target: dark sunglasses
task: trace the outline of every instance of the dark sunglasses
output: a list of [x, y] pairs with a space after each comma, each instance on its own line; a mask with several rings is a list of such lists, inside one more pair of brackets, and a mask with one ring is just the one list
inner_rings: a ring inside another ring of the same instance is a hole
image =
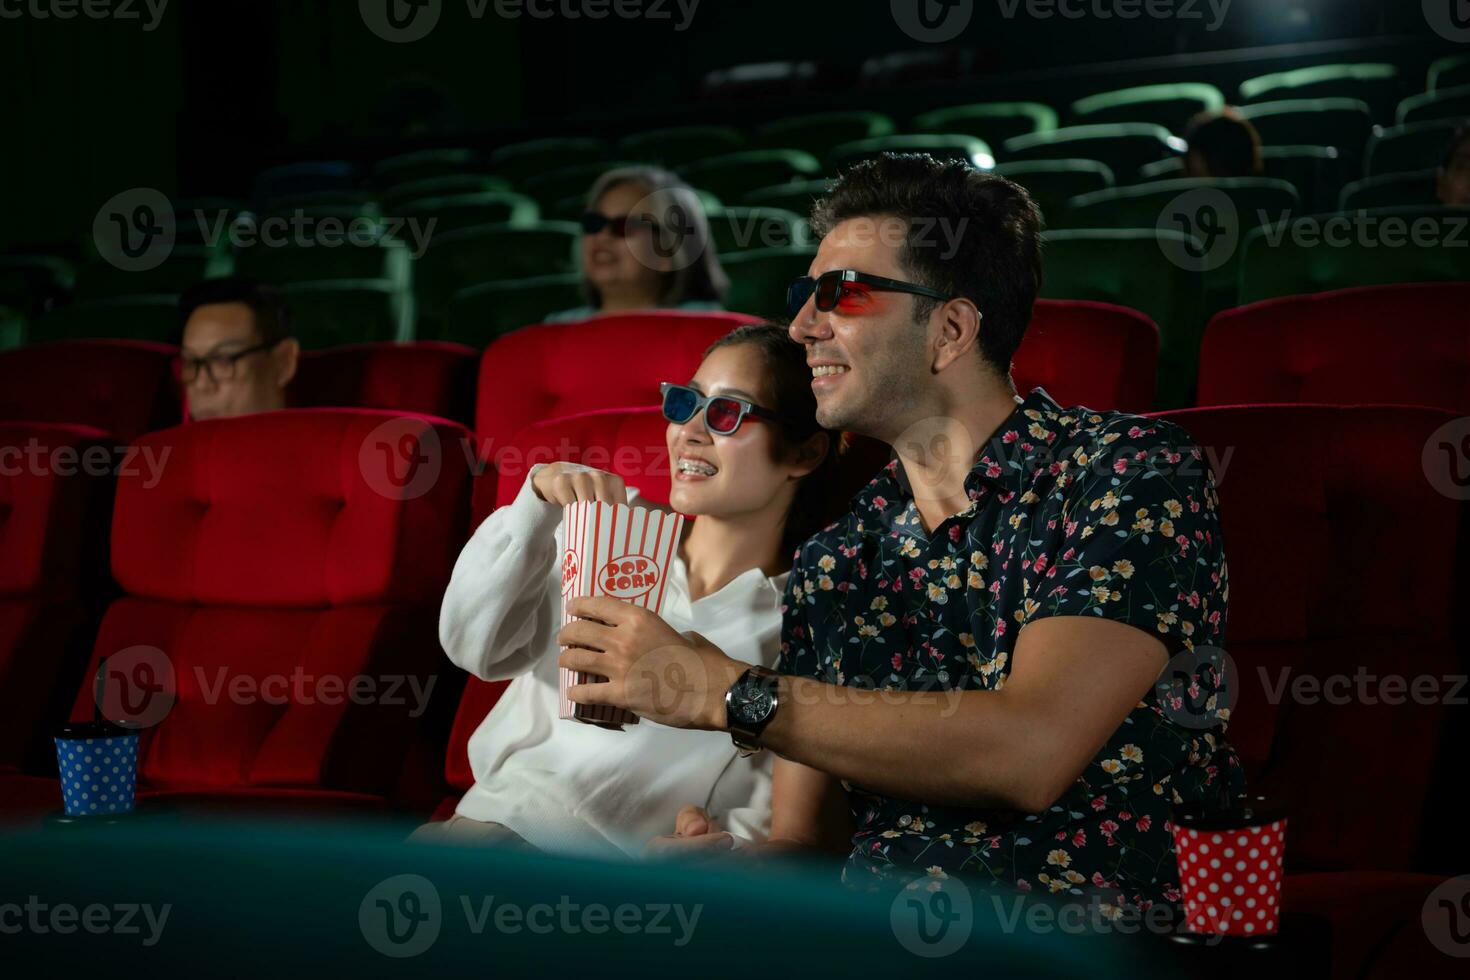
[[593, 211], [587, 211], [582, 215], [580, 223], [585, 235], [595, 235], [607, 228], [614, 237], [624, 238], [632, 234], [654, 230], [656, 226], [651, 220], [645, 217], [628, 215], [609, 216]]
[[665, 382], [660, 385], [663, 415], [667, 420], [676, 424], [686, 423], [703, 408], [705, 425], [713, 434], [732, 435], [748, 417], [783, 423], [783, 417], [772, 411], [759, 407], [744, 399], [726, 395], [706, 396], [691, 387]]
[[928, 287], [851, 270], [832, 270], [815, 278], [807, 276], [792, 280], [787, 289], [787, 312], [789, 318], [795, 319], [809, 298], [815, 295], [815, 306], [818, 311], [826, 312], [835, 309], [850, 284], [858, 284], [874, 290], [901, 292], [947, 301], [954, 297]]

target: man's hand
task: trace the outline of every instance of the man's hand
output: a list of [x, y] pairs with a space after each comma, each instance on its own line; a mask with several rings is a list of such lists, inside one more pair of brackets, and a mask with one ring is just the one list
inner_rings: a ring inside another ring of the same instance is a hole
[[578, 618], [561, 629], [556, 640], [565, 648], [558, 661], [561, 667], [606, 677], [606, 682], [571, 685], [567, 692], [570, 700], [582, 704], [609, 704], [624, 708], [650, 720], [673, 727], [709, 730], [725, 730], [724, 694], [750, 665], [730, 658], [697, 632], [679, 633], [651, 611], [619, 600], [600, 597], [578, 597], [568, 602], [568, 614]]
[[729, 853], [734, 847], [734, 839], [730, 833], [719, 830], [716, 822], [699, 806], [689, 805], [682, 808], [676, 819], [675, 834], [653, 838], [647, 845], [648, 855], [655, 857], [671, 857], [700, 856]]

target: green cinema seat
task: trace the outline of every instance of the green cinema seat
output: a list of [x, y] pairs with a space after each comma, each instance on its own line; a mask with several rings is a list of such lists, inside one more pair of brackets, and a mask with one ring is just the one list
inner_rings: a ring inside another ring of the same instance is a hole
[[292, 331], [305, 349], [317, 349], [345, 344], [385, 341], [406, 341], [414, 339], [412, 295], [390, 280], [356, 279], [290, 283], [281, 287], [291, 314]]
[[505, 178], [482, 173], [462, 173], [415, 180], [393, 185], [384, 189], [379, 196], [382, 213], [389, 215], [398, 214], [398, 208], [405, 202], [422, 199], [494, 192], [506, 192], [511, 190], [511, 184]]
[[440, 330], [440, 339], [458, 342], [478, 349], [484, 347], [501, 335], [524, 326], [540, 323], [549, 315], [586, 304], [580, 275], [563, 273], [473, 285], [457, 291], [450, 297], [445, 318]]
[[1107, 166], [1094, 160], [1076, 159], [1059, 159], [1000, 164], [994, 172], [1024, 187], [1039, 206], [1048, 225], [1064, 221], [1067, 203], [1080, 195], [1103, 190], [1114, 186], [1114, 175]]
[[886, 153], [901, 154], [926, 154], [941, 160], [961, 160], [979, 169], [988, 170], [994, 166], [995, 158], [988, 144], [978, 138], [961, 134], [905, 134], [856, 141], [834, 147], [827, 157], [827, 170], [836, 173], [862, 161], [876, 158]]
[[31, 323], [28, 335], [29, 343], [68, 339], [130, 339], [178, 344], [181, 332], [178, 295], [160, 294], [145, 294], [76, 302], [58, 309]]
[[58, 256], [38, 253], [17, 253], [8, 255], [0, 255], [0, 303], [28, 318], [42, 315], [72, 292], [76, 279], [76, 270], [72, 262]]
[[1344, 212], [1368, 209], [1411, 207], [1431, 207], [1437, 205], [1436, 186], [1437, 169], [1432, 168], [1412, 172], [1379, 175], [1350, 183], [1342, 189], [1337, 209]]
[[1370, 138], [1365, 153], [1364, 172], [1367, 176], [1414, 171], [1440, 165], [1458, 124], [1453, 121], [1433, 121], [1393, 127], [1377, 132]]
[[1264, 226], [1247, 234], [1243, 247], [1239, 302], [1245, 304], [1274, 297], [1315, 293], [1348, 287], [1418, 282], [1453, 282], [1470, 280], [1470, 262], [1466, 261], [1470, 230], [1470, 209], [1424, 208], [1393, 208], [1315, 216], [1278, 226]]
[[1212, 179], [1178, 178], [1098, 191], [1073, 198], [1067, 205], [1068, 228], [1150, 228], [1168, 220], [1166, 213], [1168, 206], [1183, 195], [1198, 191], [1218, 191], [1229, 197], [1244, 228], [1273, 220], [1283, 212], [1300, 212], [1300, 200], [1296, 189], [1285, 181], [1263, 178], [1238, 178]]
[[1104, 301], [1136, 309], [1153, 319], [1160, 330], [1160, 350], [1155, 408], [1181, 407], [1190, 404], [1197, 370], [1197, 353], [1205, 322], [1203, 275], [1170, 259], [1172, 249], [1202, 249], [1200, 240], [1177, 231], [1150, 229], [1087, 229], [1047, 231], [1043, 237], [1045, 268], [1042, 298]]
[[1470, 84], [1470, 53], [1465, 54], [1451, 55], [1437, 60], [1428, 68], [1426, 89], [1433, 92]]
[[426, 198], [404, 202], [396, 209], [395, 217], [415, 217], [426, 227], [429, 220], [435, 221], [431, 234], [437, 235], [486, 224], [505, 224], [517, 227], [528, 227], [536, 224], [540, 216], [539, 208], [535, 200], [523, 194], [503, 191], [475, 193]]
[[349, 241], [333, 246], [289, 243], [275, 247], [261, 240], [236, 252], [236, 270], [238, 274], [280, 285], [296, 282], [355, 279], [378, 279], [393, 282], [400, 288], [407, 288], [411, 281], [410, 255], [415, 249], [424, 248], [431, 238], [420, 225], [415, 238], [414, 229], [405, 223], [397, 238], [380, 235], [369, 244], [355, 244]]
[[543, 222], [533, 227], [520, 227], [506, 224], [479, 226], [434, 236], [427, 250], [416, 260], [414, 270], [414, 289], [420, 320], [436, 326], [445, 313], [450, 297], [459, 290], [480, 283], [577, 272], [581, 226], [568, 222]]
[[10, 349], [21, 346], [26, 342], [27, 330], [27, 316], [15, 307], [0, 305], [0, 350]]
[[1456, 121], [1463, 123], [1470, 118], [1470, 84], [1414, 95], [1400, 103], [1396, 116], [1396, 124], [1401, 125], [1434, 121]]
[[617, 144], [616, 153], [623, 158], [670, 168], [678, 167], [696, 160], [740, 151], [746, 147], [745, 136], [738, 130], [730, 126], [704, 125], [666, 128], [627, 135]]
[[121, 268], [101, 258], [94, 259], [84, 264], [77, 274], [75, 297], [80, 300], [93, 300], [127, 296], [155, 294], [179, 294], [203, 279], [229, 276], [234, 270], [234, 260], [223, 241], [217, 247], [182, 245], [175, 245], [161, 263], [151, 268], [135, 270]]
[[764, 149], [738, 152], [695, 161], [679, 169], [680, 176], [693, 186], [709, 191], [723, 201], [737, 201], [753, 190], [792, 181], [812, 179], [820, 175], [821, 169], [818, 159], [805, 150], [791, 149]]
[[1176, 83], [1141, 86], [1100, 93], [1073, 102], [1070, 108], [1070, 121], [1077, 125], [1093, 125], [1115, 123], [1150, 123], [1163, 126], [1176, 134], [1183, 132], [1189, 120], [1199, 113], [1223, 109], [1226, 103], [1223, 94], [1215, 86], [1202, 83]]
[[1025, 160], [1052, 160], [1073, 159], [1094, 160], [1106, 165], [1116, 178], [1128, 179], [1146, 165], [1182, 153], [1184, 143], [1160, 125], [1135, 123], [1106, 125], [1065, 127], [1054, 131], [1012, 138], [1003, 145], [999, 159], [1004, 165]]
[[844, 143], [892, 135], [897, 131], [893, 119], [881, 113], [861, 110], [842, 110], [787, 117], [774, 120], [758, 128], [755, 132], [752, 142], [755, 146], [774, 149], [800, 149], [816, 158], [823, 157], [833, 148]]
[[1373, 119], [1368, 104], [1360, 100], [1331, 98], [1304, 100], [1285, 100], [1241, 107], [1241, 113], [1257, 130], [1265, 146], [1304, 144], [1335, 147], [1350, 168], [1361, 160], [1364, 148], [1373, 130]]
[[730, 310], [784, 322], [786, 289], [791, 280], [806, 275], [816, 251], [815, 245], [754, 249], [722, 257], [722, 264], [731, 281], [731, 286], [723, 305]]
[[504, 145], [491, 152], [487, 160], [487, 166], [490, 172], [517, 185], [531, 177], [572, 166], [596, 163], [607, 156], [607, 146], [602, 140], [588, 137], [560, 137], [525, 141]]
[[748, 206], [777, 208], [793, 212], [808, 217], [816, 200], [824, 196], [831, 188], [833, 181], [825, 178], [800, 181], [793, 181], [752, 190], [739, 199], [741, 204]]
[[603, 174], [611, 170], [647, 165], [631, 160], [612, 161], [581, 164], [548, 171], [522, 181], [519, 189], [536, 200], [541, 207], [547, 209], [566, 198], [579, 195], [585, 198], [593, 185]]
[[719, 256], [723, 258], [736, 253], [765, 248], [783, 248], [795, 245], [809, 245], [811, 237], [805, 216], [783, 209], [736, 206], [722, 209], [709, 217], [711, 236]]
[[1264, 176], [1287, 181], [1296, 187], [1305, 208], [1310, 212], [1330, 211], [1335, 206], [1339, 192], [1346, 179], [1343, 160], [1335, 147], [1304, 145], [1263, 146]]
[[1402, 95], [1400, 73], [1395, 65], [1384, 63], [1362, 63], [1358, 64], [1329, 64], [1258, 76], [1242, 82], [1239, 88], [1241, 102], [1248, 105], [1281, 100], [1328, 99], [1342, 98], [1362, 100], [1372, 107], [1375, 120], [1387, 121]]
[[928, 111], [915, 117], [909, 127], [912, 132], [949, 133], [968, 135], [981, 139], [991, 146], [1000, 146], [1010, 138], [1057, 130], [1059, 123], [1058, 112], [1045, 104], [1034, 102], [993, 102], [960, 105]]
[[371, 171], [373, 185], [380, 187], [391, 187], [415, 181], [472, 173], [481, 167], [478, 152], [468, 148], [427, 149], [401, 154], [383, 159], [374, 164]]

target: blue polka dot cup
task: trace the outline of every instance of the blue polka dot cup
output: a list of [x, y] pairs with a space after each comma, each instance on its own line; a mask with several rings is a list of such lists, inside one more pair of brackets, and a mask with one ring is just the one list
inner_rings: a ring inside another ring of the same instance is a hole
[[60, 782], [66, 816], [73, 817], [102, 816], [129, 813], [134, 809], [139, 733], [104, 723], [78, 723], [64, 726], [55, 737]]

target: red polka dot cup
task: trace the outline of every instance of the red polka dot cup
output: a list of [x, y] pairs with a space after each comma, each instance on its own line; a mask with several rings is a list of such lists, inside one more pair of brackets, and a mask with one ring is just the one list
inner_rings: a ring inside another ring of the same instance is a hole
[[1262, 798], [1241, 797], [1235, 809], [1208, 813], [1181, 811], [1173, 819], [1173, 832], [1187, 932], [1231, 936], [1256, 937], [1276, 935], [1280, 924], [1286, 821], [1285, 809]]

